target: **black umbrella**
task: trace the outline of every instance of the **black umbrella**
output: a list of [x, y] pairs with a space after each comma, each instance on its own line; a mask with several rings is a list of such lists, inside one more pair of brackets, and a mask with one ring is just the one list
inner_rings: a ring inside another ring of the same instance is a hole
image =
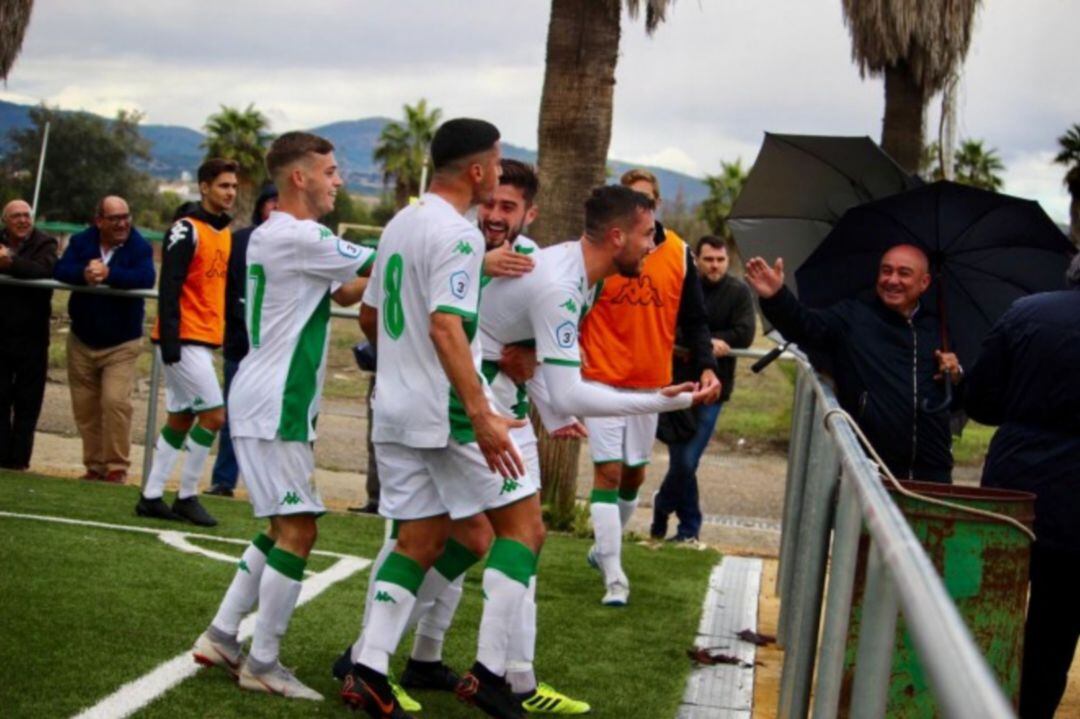
[[811, 307], [825, 307], [843, 299], [874, 293], [880, 258], [886, 250], [901, 243], [921, 247], [929, 258], [933, 282], [921, 301], [922, 308], [937, 312], [942, 319], [943, 349], [957, 353], [962, 365], [973, 363], [984, 337], [993, 324], [1016, 299], [1034, 293], [1065, 288], [1064, 272], [1075, 249], [1036, 202], [943, 181], [850, 209], [812, 255], [795, 273], [801, 301]]
[[843, 214], [852, 207], [916, 187], [920, 182], [904, 171], [868, 137], [789, 135], [766, 133], [761, 149], [727, 221], [743, 259], [757, 256], [784, 257], [789, 287], [794, 290], [793, 273], [817, 247]]

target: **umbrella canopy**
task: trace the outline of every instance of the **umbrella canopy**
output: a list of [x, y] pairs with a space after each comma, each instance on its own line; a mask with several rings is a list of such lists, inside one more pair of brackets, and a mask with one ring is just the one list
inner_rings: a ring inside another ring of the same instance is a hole
[[741, 256], [745, 259], [757, 256], [784, 257], [789, 288], [795, 290], [794, 271], [817, 247], [843, 214], [852, 207], [916, 187], [920, 182], [902, 169], [868, 137], [836, 137], [766, 133], [760, 152], [728, 219]]
[[812, 307], [825, 307], [849, 297], [873, 297], [881, 255], [899, 243], [919, 246], [929, 257], [933, 282], [920, 301], [920, 311], [932, 311], [944, 316], [950, 350], [957, 353], [962, 364], [974, 362], [983, 338], [992, 325], [1016, 299], [1034, 293], [1065, 288], [1065, 271], [1075, 249], [1037, 203], [946, 181], [941, 181], [849, 210], [812, 255], [795, 273], [802, 303]]

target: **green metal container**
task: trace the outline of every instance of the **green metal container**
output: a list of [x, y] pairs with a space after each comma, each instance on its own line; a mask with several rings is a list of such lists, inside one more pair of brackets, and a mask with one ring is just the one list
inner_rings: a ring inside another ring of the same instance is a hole
[[[908, 520], [946, 586], [1005, 693], [1012, 700], [1014, 707], [1018, 705], [1031, 543], [1030, 537], [1011, 524], [906, 497], [887, 484], [891, 495]], [[937, 707], [901, 614], [898, 623], [886, 716], [908, 719], [938, 717]], [[965, 506], [991, 511], [1018, 520], [1029, 528], [1033, 525], [1035, 495], [1025, 492], [918, 482], [901, 482], [909, 490]], [[860, 624], [870, 535], [864, 533], [861, 539], [846, 652], [840, 716], [848, 715]]]

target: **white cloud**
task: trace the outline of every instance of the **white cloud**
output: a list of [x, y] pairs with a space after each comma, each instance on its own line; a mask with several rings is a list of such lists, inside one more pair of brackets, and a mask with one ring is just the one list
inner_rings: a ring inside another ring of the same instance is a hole
[[1055, 153], [1049, 152], [1029, 153], [1006, 159], [1006, 167], [1004, 193], [1037, 200], [1055, 223], [1068, 224], [1070, 197], [1063, 183], [1065, 168], [1052, 162]]

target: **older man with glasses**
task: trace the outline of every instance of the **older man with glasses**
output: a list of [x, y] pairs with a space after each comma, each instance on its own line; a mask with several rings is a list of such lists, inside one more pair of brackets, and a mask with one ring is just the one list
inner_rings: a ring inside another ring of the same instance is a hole
[[[24, 470], [29, 467], [36, 425], [44, 393], [48, 355], [52, 290], [0, 284], [0, 468]], [[23, 200], [13, 200], [4, 206], [2, 215], [3, 229], [0, 233], [0, 274], [19, 279], [45, 279], [50, 278], [57, 258], [57, 241], [34, 228], [31, 207]]]
[[[84, 479], [120, 483], [125, 482], [130, 462], [132, 404], [131, 397], [135, 379], [135, 364], [142, 347], [144, 300], [140, 298], [72, 291], [68, 305], [71, 327], [67, 340], [67, 363], [73, 412], [83, 443]], [[148, 289], [154, 287], [155, 277], [152, 248], [133, 226], [130, 210], [125, 200], [117, 196], [107, 196], [99, 202], [92, 227], [72, 237], [55, 270], [55, 279], [72, 285], [109, 287], [121, 290]]]

